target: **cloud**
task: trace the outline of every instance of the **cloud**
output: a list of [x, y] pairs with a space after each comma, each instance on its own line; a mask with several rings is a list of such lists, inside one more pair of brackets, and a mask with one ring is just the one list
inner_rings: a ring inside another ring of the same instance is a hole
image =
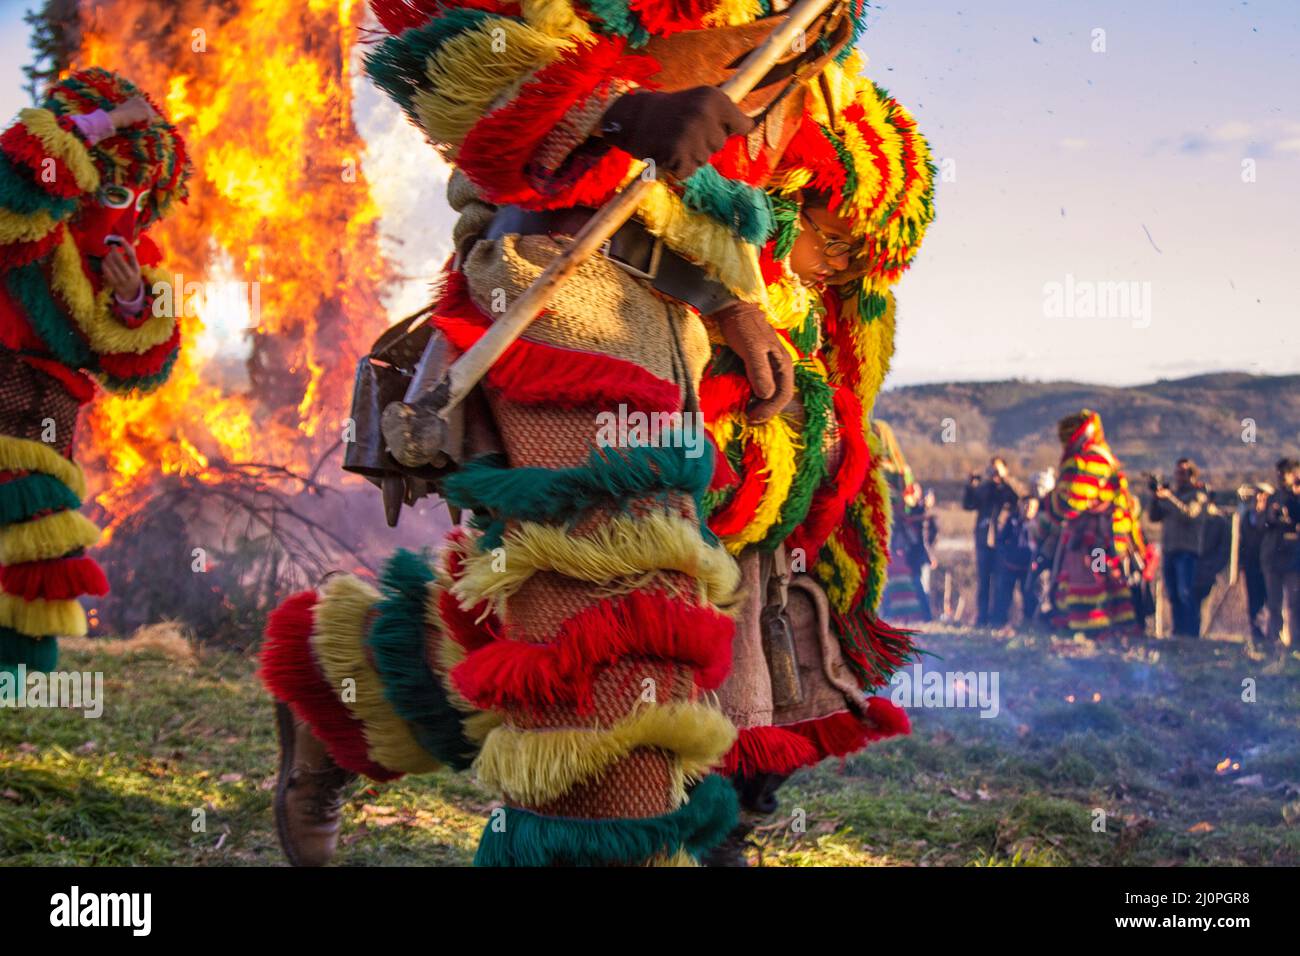
[[1258, 157], [1270, 155], [1276, 152], [1300, 152], [1300, 124], [1290, 120], [1269, 119], [1257, 122], [1235, 120], [1224, 123], [1211, 130], [1188, 131], [1172, 139], [1162, 139], [1156, 143], [1156, 150], [1161, 151], [1169, 149], [1190, 156], [1247, 156]]

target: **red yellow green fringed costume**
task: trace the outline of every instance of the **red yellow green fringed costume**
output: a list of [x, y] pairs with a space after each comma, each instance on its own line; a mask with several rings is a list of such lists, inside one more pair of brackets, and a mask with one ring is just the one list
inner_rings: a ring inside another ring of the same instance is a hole
[[1127, 478], [1105, 438], [1100, 416], [1089, 409], [1062, 421], [1063, 450], [1057, 483], [1048, 500], [1043, 519], [1050, 533], [1046, 551], [1052, 556], [1051, 577], [1052, 627], [1097, 638], [1136, 635], [1138, 627], [1132, 588], [1140, 576], [1137, 561], [1151, 559], [1139, 523], [1140, 502], [1130, 491]]
[[[381, 780], [438, 766], [469, 767], [505, 797], [504, 815], [487, 823], [476, 860], [489, 865], [692, 863], [734, 827], [738, 801], [727, 774], [802, 766], [905, 729], [907, 719], [885, 700], [864, 698], [911, 654], [907, 637], [877, 619], [889, 530], [888, 493], [866, 422], [892, 353], [893, 300], [887, 288], [908, 264], [932, 215], [930, 154], [905, 111], [858, 74], [851, 55], [833, 68], [792, 117], [792, 163], [738, 135], [681, 185], [659, 183], [636, 213], [640, 224], [740, 300], [763, 305], [795, 356], [803, 415], [752, 428], [741, 414], [750, 394], [694, 308], [659, 294], [603, 256], [587, 261], [483, 381], [505, 454], [474, 459], [442, 483], [445, 499], [475, 515], [472, 525], [455, 531], [437, 562], [401, 552], [386, 565], [377, 587], [342, 576], [281, 606], [268, 627], [261, 668], [268, 688], [311, 728], [341, 767]], [[768, 10], [752, 0], [422, 3], [374, 0], [388, 37], [369, 58], [369, 73], [457, 168], [449, 187], [459, 254], [442, 276], [431, 321], [455, 350], [467, 349], [564, 247], [546, 234], [480, 236], [500, 205], [539, 209], [604, 203], [636, 170], [632, 156], [592, 140], [597, 120], [616, 96], [662, 78], [643, 46], [683, 30], [746, 22]], [[803, 552], [828, 598], [825, 610], [846, 669], [833, 691], [840, 703], [808, 720], [736, 726], [713, 701], [732, 667], [739, 572], [733, 554], [784, 543]], [[852, 212], [862, 254], [835, 293], [810, 293], [783, 264], [797, 225], [789, 215], [799, 188], [821, 179]], [[667, 422], [668, 440], [600, 443], [602, 415]], [[673, 439], [671, 429], [688, 427], [695, 394], [720, 449]]]
[[[684, 429], [711, 346], [698, 313], [679, 299], [663, 296], [604, 256], [587, 261], [486, 377], [484, 387], [506, 454], [468, 463], [441, 488], [449, 503], [475, 512], [475, 525], [452, 536], [434, 573], [423, 559], [398, 554], [385, 569], [378, 590], [347, 576], [283, 605], [269, 625], [262, 666], [268, 687], [309, 725], [340, 765], [378, 779], [473, 761], [480, 779], [505, 795], [504, 819], [488, 821], [476, 860], [489, 865], [692, 863], [731, 830], [738, 810], [730, 782], [713, 774], [735, 742], [735, 728], [709, 698], [728, 672], [734, 623], [726, 611], [739, 584], [736, 564], [701, 521], [700, 502], [709, 485], [714, 455], [706, 445], [693, 456], [686, 441], [598, 443], [602, 413], [663, 416]], [[660, 85], [664, 77], [646, 44], [688, 31], [748, 23], [767, 11], [756, 0], [465, 0], [372, 0], [388, 36], [368, 58], [368, 73], [457, 168], [448, 195], [457, 211], [456, 241], [480, 235], [499, 206], [531, 210], [602, 205], [641, 168], [638, 159], [592, 135], [610, 103], [628, 91]], [[635, 214], [644, 229], [739, 301], [762, 303], [766, 292], [758, 254], [775, 225], [764, 186], [772, 168], [770, 148], [752, 152], [742, 134], [680, 184], [656, 183]], [[432, 321], [454, 349], [466, 349], [563, 248], [549, 234], [508, 232], [470, 243], [442, 278]]]
[[[157, 266], [159, 251], [142, 232], [178, 198], [183, 199], [189, 169], [184, 146], [174, 127], [164, 121], [127, 127], [93, 142], [73, 118], [107, 111], [142, 93], [126, 80], [103, 69], [72, 73], [54, 85], [40, 108], [25, 109], [0, 138], [0, 471], [0, 667], [53, 668], [57, 660], [56, 635], [85, 635], [86, 619], [77, 597], [108, 591], [103, 571], [84, 551], [98, 541], [99, 530], [78, 511], [86, 492], [84, 474], [70, 456], [79, 407], [93, 398], [96, 382], [114, 391], [147, 390], [165, 380], [179, 350], [179, 326], [173, 315], [154, 315], [150, 290], [155, 282], [169, 279]], [[135, 242], [145, 293], [138, 309], [125, 310], [104, 281], [97, 263], [108, 252], [103, 239], [113, 233]], [[103, 189], [112, 185], [130, 201], [105, 204]]]
[[[868, 422], [893, 351], [894, 299], [888, 289], [909, 264], [932, 217], [933, 170], [927, 146], [907, 112], [861, 73], [856, 55], [827, 70], [810, 92], [808, 108], [769, 185], [778, 227], [761, 255], [771, 320], [795, 359], [796, 403], [785, 413], [755, 426], [743, 416], [752, 396], [738, 359], [725, 345], [717, 344], [701, 390], [703, 409], [720, 454], [706, 503], [710, 528], [741, 561], [750, 593], [739, 619], [733, 676], [721, 690], [723, 708], [738, 726], [739, 737], [724, 767], [741, 778], [785, 774], [830, 756], [846, 756], [874, 740], [907, 731], [907, 717], [884, 697], [869, 697], [913, 654], [909, 634], [891, 627], [877, 616], [889, 555], [891, 513], [885, 456]], [[765, 675], [758, 618], [764, 596], [756, 556], [782, 546], [796, 564], [802, 561], [829, 603], [829, 629], [839, 645], [832, 651], [807, 646], [797, 651], [807, 693], [798, 705], [779, 705]], [[828, 196], [828, 208], [849, 220], [862, 251], [850, 264], [851, 279], [824, 291], [806, 288], [791, 271], [787, 260], [801, 221], [796, 199], [804, 190]]]
[[892, 428], [884, 421], [878, 419], [872, 422], [872, 427], [884, 450], [882, 468], [889, 487], [892, 510], [892, 522], [888, 576], [881, 607], [883, 612], [892, 620], [899, 622], [930, 620], [926, 594], [918, 588], [916, 570], [912, 563], [916, 555], [908, 553], [907, 538], [899, 529], [901, 522], [912, 522], [907, 536], [913, 541], [919, 540], [926, 532], [922, 523], [922, 490], [905, 458]]

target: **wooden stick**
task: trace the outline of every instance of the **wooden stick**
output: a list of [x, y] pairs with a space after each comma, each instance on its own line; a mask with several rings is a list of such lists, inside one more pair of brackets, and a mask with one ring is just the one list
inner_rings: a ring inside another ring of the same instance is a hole
[[[655, 180], [644, 178], [644, 171], [639, 177], [589, 219], [575, 236], [570, 246], [550, 263], [529, 287], [510, 307], [447, 371], [448, 397], [439, 414], [444, 417], [461, 403], [477, 383], [544, 308], [558, 288], [630, 218], [647, 195]], [[738, 102], [751, 91], [802, 34], [835, 0], [801, 0], [765, 41], [748, 56], [734, 75], [719, 88], [734, 102]]]

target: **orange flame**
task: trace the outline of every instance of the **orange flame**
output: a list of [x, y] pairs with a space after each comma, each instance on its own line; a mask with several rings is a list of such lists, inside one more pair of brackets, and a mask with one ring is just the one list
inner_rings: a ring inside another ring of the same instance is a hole
[[195, 167], [188, 206], [177, 206], [150, 233], [164, 251], [163, 267], [176, 276], [173, 301], [184, 309], [182, 354], [166, 386], [144, 398], [104, 396], [93, 406], [80, 448], [99, 505], [113, 516], [165, 473], [216, 481], [214, 464], [259, 461], [307, 471], [339, 439], [347, 413], [354, 363], [386, 323], [379, 296], [393, 275], [379, 248], [378, 212], [359, 164], [364, 145], [352, 121], [353, 54], [365, 6], [358, 0], [250, 0], [218, 6], [196, 0], [92, 0], [81, 5], [82, 45], [73, 68], [97, 65], [118, 71], [154, 96], [185, 136]]

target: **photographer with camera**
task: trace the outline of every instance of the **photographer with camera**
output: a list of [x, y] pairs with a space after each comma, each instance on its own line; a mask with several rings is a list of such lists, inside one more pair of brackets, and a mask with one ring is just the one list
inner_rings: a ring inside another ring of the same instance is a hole
[[1158, 476], [1149, 476], [1149, 485], [1153, 498], [1150, 516], [1153, 521], [1161, 524], [1164, 577], [1172, 609], [1174, 636], [1200, 637], [1201, 600], [1197, 584], [1197, 566], [1201, 556], [1204, 519], [1208, 502], [1208, 493], [1199, 478], [1199, 469], [1190, 458], [1182, 458], [1177, 461], [1172, 485]]
[[1263, 542], [1261, 548], [1261, 566], [1264, 572], [1268, 607], [1267, 634], [1269, 641], [1280, 654], [1286, 654], [1281, 639], [1285, 611], [1293, 648], [1296, 642], [1297, 625], [1300, 620], [1300, 508], [1300, 460], [1285, 458], [1278, 461], [1276, 466], [1278, 482], [1276, 491], [1270, 496], [1265, 510]]

